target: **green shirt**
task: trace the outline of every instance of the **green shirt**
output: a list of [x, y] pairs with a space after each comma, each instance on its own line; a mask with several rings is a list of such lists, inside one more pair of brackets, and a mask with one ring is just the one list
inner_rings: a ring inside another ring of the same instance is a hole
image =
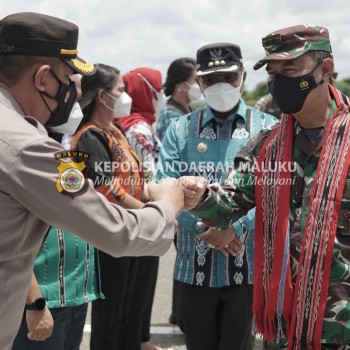
[[34, 272], [43, 296], [47, 302], [49, 308], [53, 308], [77, 306], [90, 301], [103, 297], [100, 288], [96, 269], [94, 247], [73, 234], [51, 227], [37, 256], [34, 268]]

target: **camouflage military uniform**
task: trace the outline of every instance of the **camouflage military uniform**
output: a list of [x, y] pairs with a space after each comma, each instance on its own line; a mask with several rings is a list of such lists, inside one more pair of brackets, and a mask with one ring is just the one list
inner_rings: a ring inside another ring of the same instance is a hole
[[[333, 257], [328, 292], [326, 308], [324, 318], [321, 342], [325, 344], [321, 349], [346, 349], [346, 344], [350, 344], [350, 303], [349, 299], [350, 293], [350, 173], [349, 171], [342, 200], [333, 253]], [[237, 155], [235, 162], [235, 169], [222, 186], [215, 186], [209, 189], [208, 197], [202, 204], [193, 211], [197, 217], [202, 218], [204, 222], [210, 226], [223, 227], [228, 225], [227, 217], [231, 214], [231, 220], [236, 220], [239, 216], [244, 215], [245, 211], [254, 206], [255, 200], [254, 171], [242, 171], [242, 169], [253, 169], [248, 165], [253, 165], [257, 160], [258, 155], [271, 130], [262, 132], [259, 136], [248, 143]], [[290, 248], [292, 280], [295, 285], [300, 255], [300, 249], [304, 231], [307, 211], [323, 141], [324, 129], [319, 129], [312, 133], [305, 131], [296, 121], [294, 131], [293, 154], [293, 160], [297, 166], [293, 166], [292, 176], [293, 180], [291, 189]], [[286, 347], [286, 343], [274, 344], [268, 343], [265, 348], [270, 349]], [[333, 106], [330, 116], [336, 107], [333, 100]]]
[[270, 93], [269, 93], [262, 97], [256, 102], [255, 107], [258, 110], [263, 112], [274, 116], [279, 119], [282, 113], [279, 108], [276, 102]]
[[[290, 187], [290, 201], [289, 228], [284, 227], [282, 221], [280, 227], [288, 231], [288, 244], [284, 245], [289, 259], [291, 270], [286, 275], [289, 283], [296, 284], [296, 277], [301, 283], [293, 290], [290, 284], [279, 289], [269, 283], [273, 293], [261, 285], [265, 293], [275, 296], [278, 290], [278, 303], [282, 300], [285, 292], [296, 295], [297, 305], [292, 306], [293, 320], [287, 325], [290, 332], [289, 338], [294, 340], [288, 345], [288, 349], [346, 349], [350, 340], [348, 319], [350, 315], [349, 294], [349, 258], [350, 254], [349, 247], [350, 242], [349, 225], [349, 179], [348, 164], [336, 176], [344, 175], [345, 182], [335, 179], [326, 183], [334, 189], [340, 184], [341, 192], [340, 212], [335, 213], [335, 220], [329, 215], [329, 226], [321, 229], [324, 216], [318, 212], [314, 217], [315, 202], [320, 198], [328, 208], [334, 208], [332, 196], [328, 197], [326, 186], [318, 193], [319, 197], [315, 199], [313, 194], [320, 184], [313, 186], [318, 165], [327, 162], [327, 155], [319, 162], [323, 142], [332, 148], [323, 149], [321, 154], [333, 154], [333, 161], [327, 164], [328, 170], [322, 169], [326, 173], [333, 169], [333, 164], [343, 162], [348, 152], [339, 153], [339, 157], [335, 159], [337, 145], [328, 144], [330, 137], [324, 138], [324, 130], [306, 130], [296, 126], [292, 140], [288, 141], [293, 148], [292, 159], [297, 165], [296, 169], [291, 173], [293, 181]], [[322, 85], [320, 90], [329, 95], [337, 106], [337, 111], [332, 121], [332, 129], [327, 135], [334, 133], [334, 119], [345, 121], [349, 118], [348, 110], [349, 100], [338, 91], [324, 85], [324, 80], [316, 82], [312, 72], [304, 77], [310, 77], [311, 90], [309, 83], [305, 81], [301, 68], [298, 76], [283, 69], [283, 62], [292, 61], [309, 52], [316, 64], [322, 63], [327, 72], [331, 69], [332, 50], [327, 28], [311, 25], [298, 25], [273, 31], [261, 40], [265, 51], [265, 57], [259, 60], [254, 66], [255, 71], [267, 64], [270, 77], [269, 88], [272, 95], [284, 113], [299, 113], [295, 118], [301, 120], [307, 116], [304, 104], [311, 110], [319, 107], [325, 114], [330, 106], [323, 101], [319, 103], [305, 99], [311, 91]], [[271, 223], [271, 213], [277, 214], [274, 205], [267, 209], [266, 194], [278, 195], [279, 190], [275, 190], [267, 184], [256, 187], [259, 200], [258, 206], [263, 210], [271, 210], [262, 217], [260, 209], [257, 215], [260, 224]], [[269, 269], [275, 257], [281, 257], [281, 252], [265, 252], [259, 246], [256, 251], [264, 268], [260, 269], [264, 278], [269, 278]], [[281, 323], [277, 324], [279, 333], [264, 325], [264, 321], [271, 321], [268, 316], [258, 319], [262, 315], [256, 308], [257, 326], [268, 339], [280, 340], [281, 332]], [[286, 231], [278, 230], [278, 236], [268, 237], [271, 226], [259, 227], [258, 232], [266, 236], [257, 235], [255, 239], [265, 247], [284, 235]], [[288, 306], [274, 304], [272, 311], [274, 316], [287, 315]], [[323, 247], [322, 251], [316, 251], [320, 232], [322, 238], [328, 235], [331, 237]], [[256, 307], [266, 307], [264, 297], [256, 290]], [[250, 199], [254, 204], [254, 187], [246, 190], [244, 201], [252, 193]], [[267, 348], [283, 348], [287, 345], [281, 340], [278, 345], [266, 344]], [[312, 281], [312, 275], [316, 270], [318, 275], [318, 288]], [[339, 141], [345, 145], [348, 137], [340, 137], [338, 132]], [[323, 125], [323, 119], [316, 117], [316, 125]], [[311, 232], [309, 224], [313, 219], [317, 221]], [[327, 253], [327, 264], [319, 263]], [[303, 308], [299, 302], [303, 297], [307, 307]], [[262, 197], [260, 189], [270, 189]], [[305, 229], [312, 233], [303, 239]], [[273, 89], [276, 81], [280, 84], [278, 89]], [[308, 251], [308, 259], [304, 259], [304, 251]], [[280, 144], [275, 149], [283, 152], [283, 146], [279, 148]], [[284, 283], [275, 277], [274, 282]], [[258, 143], [254, 153], [262, 145]], [[252, 154], [247, 154], [247, 159], [251, 159]], [[314, 238], [317, 242], [309, 244]], [[316, 299], [321, 292], [322, 298]], [[274, 176], [272, 171], [266, 174]], [[277, 200], [278, 204], [282, 204], [282, 200]], [[341, 124], [348, 128], [348, 123]], [[262, 179], [259, 171], [258, 180]], [[281, 61], [274, 65], [273, 61]], [[310, 286], [306, 293], [306, 285]], [[275, 302], [270, 298], [267, 302]], [[305, 277], [302, 282], [301, 275]]]

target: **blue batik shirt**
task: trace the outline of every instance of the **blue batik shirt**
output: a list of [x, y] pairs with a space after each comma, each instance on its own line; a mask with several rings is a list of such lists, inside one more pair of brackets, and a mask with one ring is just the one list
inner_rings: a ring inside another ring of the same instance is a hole
[[[215, 116], [209, 106], [181, 117], [171, 122], [164, 136], [158, 165], [157, 180], [165, 177], [198, 176], [204, 176], [210, 183], [224, 181], [232, 168], [233, 161], [236, 154], [247, 142], [251, 137], [259, 133], [262, 129], [269, 128], [276, 124], [278, 120], [272, 116], [246, 106], [241, 98], [238, 109], [224, 121]], [[240, 255], [226, 257], [219, 251], [209, 248], [207, 244], [197, 237], [206, 230], [197, 226], [197, 219], [186, 210], [178, 217], [179, 227], [177, 237], [177, 254], [174, 273], [174, 279], [189, 284], [210, 287], [221, 287], [233, 285], [251, 284], [253, 280], [253, 243], [255, 212], [255, 207], [245, 216], [233, 224], [237, 234], [244, 243], [245, 248]]]
[[167, 128], [172, 120], [177, 119], [181, 116], [188, 113], [184, 107], [179, 103], [172, 98], [168, 98], [166, 105], [160, 110], [158, 121], [157, 119], [156, 131], [160, 139], [162, 140], [165, 134]]

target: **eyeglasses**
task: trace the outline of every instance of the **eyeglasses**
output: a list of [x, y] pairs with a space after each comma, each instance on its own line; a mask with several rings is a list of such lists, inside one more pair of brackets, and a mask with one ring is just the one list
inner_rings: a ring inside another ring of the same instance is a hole
[[233, 73], [224, 73], [218, 74], [214, 73], [202, 76], [200, 78], [202, 81], [206, 86], [210, 86], [220, 82], [223, 82], [228, 83], [232, 85], [235, 85], [239, 80], [241, 73], [235, 73], [237, 72]]

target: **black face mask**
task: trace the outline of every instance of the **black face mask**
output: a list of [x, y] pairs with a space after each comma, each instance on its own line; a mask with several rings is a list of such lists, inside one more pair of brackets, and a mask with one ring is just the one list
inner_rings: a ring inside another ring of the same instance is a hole
[[[69, 117], [74, 104], [77, 98], [77, 91], [75, 85], [75, 83], [71, 81], [69, 85], [66, 84], [59, 80], [58, 78], [52, 70], [50, 70], [52, 74], [59, 84], [59, 88], [58, 92], [56, 96], [52, 96], [45, 92], [39, 92], [45, 104], [51, 113], [48, 122], [44, 125], [51, 127], [58, 126], [66, 123]], [[43, 95], [48, 97], [54, 100], [58, 103], [57, 107], [52, 111], [43, 97]]]
[[313, 73], [317, 67], [311, 72], [303, 76], [299, 77], [288, 77], [283, 75], [277, 74], [275, 76], [268, 84], [269, 90], [271, 94], [276, 101], [281, 111], [286, 114], [299, 112], [302, 108], [307, 97], [311, 91], [320, 85], [325, 81], [321, 80], [317, 85]]

